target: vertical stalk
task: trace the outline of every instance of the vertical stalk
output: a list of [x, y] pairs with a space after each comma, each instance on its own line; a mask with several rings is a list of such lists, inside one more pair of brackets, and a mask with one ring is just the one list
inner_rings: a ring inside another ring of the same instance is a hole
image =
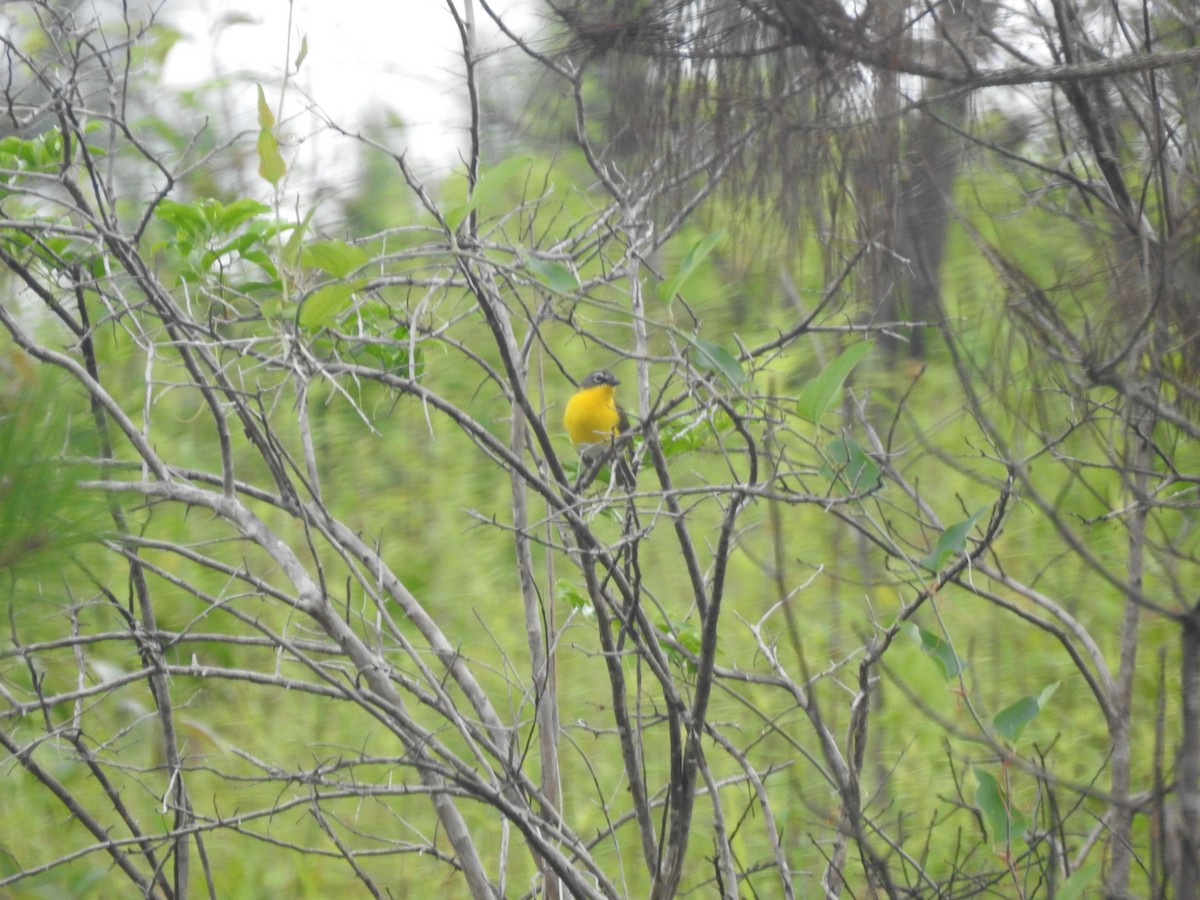
[[[540, 786], [547, 808], [542, 811], [548, 819], [559, 820], [561, 816], [561, 782], [558, 753], [559, 718], [552, 645], [553, 635], [552, 626], [543, 634], [542, 621], [542, 606], [538, 592], [529, 536], [528, 494], [526, 485], [519, 473], [514, 470], [510, 474], [517, 569], [523, 602], [525, 629], [529, 654], [540, 762]], [[562, 895], [560, 881], [543, 856], [534, 854], [543, 878], [543, 896], [548, 900], [558, 900]], [[525, 449], [525, 416], [519, 404], [514, 404], [510, 442], [514, 455], [523, 456]]]
[[1113, 701], [1114, 715], [1109, 729], [1112, 747], [1110, 788], [1116, 804], [1112, 810], [1110, 836], [1110, 865], [1106, 886], [1106, 896], [1112, 898], [1127, 897], [1132, 864], [1132, 828], [1133, 810], [1128, 801], [1131, 791], [1131, 727], [1133, 692], [1141, 608], [1137, 599], [1142, 595], [1145, 563], [1146, 520], [1149, 507], [1147, 494], [1149, 471], [1152, 464], [1152, 449], [1148, 436], [1153, 430], [1153, 414], [1134, 400], [1130, 400], [1130, 411], [1127, 425], [1128, 469], [1134, 506], [1129, 522], [1127, 574], [1126, 578], [1128, 589], [1120, 635], [1119, 662]]
[[1169, 873], [1174, 884], [1176, 898], [1200, 898], [1200, 600], [1183, 617], [1181, 624], [1181, 681], [1182, 731], [1177, 763], [1176, 793], [1180, 815], [1166, 817], [1171, 824], [1171, 832], [1165, 835]]

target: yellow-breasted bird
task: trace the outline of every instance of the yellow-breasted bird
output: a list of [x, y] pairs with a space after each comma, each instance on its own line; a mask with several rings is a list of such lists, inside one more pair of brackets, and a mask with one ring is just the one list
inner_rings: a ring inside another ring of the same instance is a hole
[[[596, 465], [609, 460], [617, 446], [617, 440], [629, 427], [628, 416], [615, 400], [614, 388], [621, 383], [613, 374], [605, 370], [598, 370], [587, 375], [579, 384], [577, 391], [569, 400], [564, 411], [563, 423], [571, 440], [585, 463]], [[631, 490], [636, 483], [633, 471], [623, 455], [616, 458], [616, 474], [621, 486]]]

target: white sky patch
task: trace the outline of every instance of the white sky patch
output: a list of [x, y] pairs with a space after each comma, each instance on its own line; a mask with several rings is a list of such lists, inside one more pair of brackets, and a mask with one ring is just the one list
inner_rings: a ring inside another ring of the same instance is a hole
[[[313, 172], [320, 183], [337, 186], [352, 177], [358, 152], [344, 140], [325, 131], [319, 121], [301, 115], [310, 101], [349, 132], [391, 110], [405, 123], [404, 145], [389, 149], [405, 153], [418, 169], [433, 177], [457, 167], [466, 136], [467, 101], [458, 31], [443, 0], [295, 0], [291, 9], [290, 45], [288, 0], [203, 0], [191, 6], [166, 4], [166, 19], [185, 35], [167, 58], [165, 77], [169, 88], [191, 88], [221, 76], [229, 80], [218, 95], [225, 101], [234, 130], [257, 129], [255, 83], [262, 83], [270, 106], [277, 108], [285, 64], [294, 61], [306, 36], [308, 52], [283, 106], [285, 158], [299, 169]], [[477, 10], [480, 34], [486, 43], [496, 33], [487, 17]], [[287, 147], [288, 132], [299, 142]], [[521, 6], [513, 1], [500, 6]], [[466, 0], [456, 0], [461, 10]]]

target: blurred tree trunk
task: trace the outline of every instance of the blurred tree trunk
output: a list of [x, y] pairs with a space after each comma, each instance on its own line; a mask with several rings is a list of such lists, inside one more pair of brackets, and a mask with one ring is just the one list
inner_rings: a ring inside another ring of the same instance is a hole
[[[882, 131], [902, 134], [878, 145], [876, 162], [896, 180], [883, 186], [885, 199], [895, 205], [885, 224], [894, 230], [885, 232], [883, 268], [889, 276], [877, 281], [874, 312], [876, 322], [934, 322], [942, 317], [940, 272], [952, 210], [953, 187], [961, 172], [964, 156], [962, 133], [970, 110], [969, 93], [947, 88], [944, 82], [924, 79], [916, 113], [900, 117], [901, 96], [897, 92], [894, 73], [881, 76], [881, 86], [888, 85], [886, 93], [880, 92], [876, 115]], [[980, 43], [977, 35], [986, 27], [993, 5], [985, 0], [963, 0], [938, 9], [934, 34], [927, 54], [942, 71], [967, 73], [975, 64]], [[926, 356], [926, 328], [918, 324], [907, 333], [907, 356], [918, 361]], [[901, 334], [885, 333], [881, 342], [894, 363], [901, 354]], [[904, 19], [916, 11], [905, 4], [897, 12], [897, 33]]]
[[[957, 93], [941, 100], [932, 101], [921, 117], [924, 121], [911, 128], [907, 173], [898, 193], [900, 208], [896, 218], [899, 229], [896, 244], [900, 275], [896, 291], [887, 296], [884, 318], [889, 321], [911, 320], [919, 323], [940, 320], [942, 311], [940, 276], [952, 206], [951, 195], [962, 166], [963, 150], [962, 141], [954, 129], [964, 124], [968, 110], [967, 94]], [[923, 359], [926, 354], [926, 327], [918, 325], [912, 329], [907, 354], [911, 359]], [[895, 340], [888, 336], [883, 343], [894, 359], [898, 351]]]
[[1178, 756], [1176, 788], [1179, 814], [1171, 817], [1168, 833], [1163, 836], [1167, 847], [1168, 872], [1175, 887], [1175, 896], [1179, 899], [1200, 897], [1200, 601], [1184, 616], [1181, 634], [1182, 737]]

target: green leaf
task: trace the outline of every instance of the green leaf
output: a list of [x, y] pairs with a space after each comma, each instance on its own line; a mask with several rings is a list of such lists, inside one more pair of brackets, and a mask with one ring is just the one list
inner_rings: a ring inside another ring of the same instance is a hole
[[273, 128], [275, 124], [275, 117], [266, 100], [264, 91], [261, 84], [257, 84], [257, 113], [258, 123], [261, 129], [265, 130], [269, 130]]
[[[662, 634], [673, 637], [677, 643], [694, 656], [699, 656], [701, 649], [701, 639], [694, 627], [686, 623], [674, 623], [664, 619], [656, 623], [656, 627]], [[697, 669], [696, 665], [691, 658], [668, 645], [665, 649], [668, 659], [694, 673]]]
[[323, 240], [304, 245], [301, 254], [302, 265], [318, 268], [336, 278], [343, 278], [368, 263], [368, 256], [361, 247], [334, 240]]
[[523, 259], [524, 266], [532, 274], [545, 286], [558, 293], [569, 293], [578, 289], [579, 283], [575, 274], [565, 265], [557, 261], [542, 259], [530, 256]]
[[260, 132], [257, 143], [257, 151], [259, 158], [258, 175], [274, 186], [280, 181], [287, 171], [286, 165], [279, 151], [278, 144], [272, 132], [265, 127]]
[[208, 272], [215, 261], [220, 257], [220, 253], [216, 251], [205, 251], [201, 257], [200, 264], [200, 268], [202, 272]]
[[209, 230], [209, 223], [202, 210], [192, 204], [183, 204], [175, 201], [163, 199], [157, 206], [154, 213], [155, 217], [164, 222], [173, 226], [179, 232], [195, 238], [205, 237]]
[[248, 262], [259, 266], [278, 283], [278, 273], [273, 260], [268, 254], [261, 250], [249, 250], [241, 252], [241, 258]]
[[300, 48], [294, 61], [294, 68], [297, 72], [306, 58], [308, 53], [307, 36], [306, 34], [302, 36]]
[[173, 48], [183, 37], [182, 32], [168, 26], [160, 25], [154, 25], [147, 29], [149, 39], [144, 44], [148, 58], [159, 66], [163, 64], [167, 56]]
[[303, 248], [303, 239], [318, 206], [314, 205], [306, 214], [304, 218], [293, 230], [284, 247], [282, 257], [285, 263], [292, 266], [297, 265]]
[[701, 417], [681, 422], [672, 422], [661, 430], [659, 436], [664, 455], [670, 457], [682, 454], [697, 449], [706, 443], [710, 432], [707, 421]]
[[821, 373], [808, 383], [802, 391], [797, 403], [797, 413], [806, 420], [816, 424], [833, 402], [850, 373], [872, 348], [873, 342], [863, 341], [848, 348], [824, 368]]
[[[398, 326], [391, 333], [392, 343], [355, 343], [353, 352], [356, 357], [369, 356], [379, 361], [382, 365], [383, 370], [405, 376], [412, 375], [418, 378], [424, 374], [424, 353], [420, 346], [414, 348], [409, 342], [410, 330], [404, 326]], [[364, 321], [369, 321], [369, 317], [364, 316]]]
[[338, 316], [350, 306], [354, 293], [363, 283], [362, 282], [341, 282], [325, 285], [317, 289], [304, 300], [298, 313], [298, 323], [304, 330], [314, 330], [331, 325], [335, 322]]
[[993, 718], [993, 727], [1000, 736], [1010, 741], [1016, 741], [1024, 729], [1037, 715], [1053, 695], [1062, 682], [1053, 682], [1037, 696], [1026, 696], [1002, 710]]
[[843, 487], [852, 493], [874, 491], [882, 485], [880, 467], [871, 459], [854, 439], [847, 437], [837, 437], [828, 445], [828, 456], [833, 465], [825, 464], [820, 467], [821, 474], [837, 485]]
[[978, 784], [975, 796], [975, 802], [983, 814], [994, 843], [1007, 847], [1020, 840], [1026, 829], [1026, 823], [1023, 815], [1018, 811], [1012, 809], [994, 776], [979, 767], [974, 767], [974, 773]]
[[989, 503], [979, 509], [967, 519], [949, 527], [942, 532], [933, 551], [928, 555], [919, 561], [920, 565], [935, 572], [940, 571], [949, 558], [962, 552], [966, 549], [966, 542], [970, 531], [975, 525], [979, 518], [991, 507]]
[[242, 259], [247, 259], [256, 251], [261, 254], [261, 238], [255, 235], [242, 234], [220, 245], [205, 253], [202, 264], [206, 270], [216, 259], [235, 253]]
[[508, 185], [509, 179], [515, 174], [529, 167], [534, 157], [527, 155], [520, 155], [508, 158], [480, 175], [471, 194], [466, 203], [450, 210], [446, 215], [447, 226], [452, 230], [456, 230], [472, 211], [501, 196]]
[[36, 373], [22, 364], [5, 371], [2, 426], [0, 430], [0, 572], [8, 583], [13, 574], [33, 570], [41, 580], [70, 562], [72, 547], [105, 537], [111, 527], [102, 497], [79, 486], [92, 475], [80, 460], [97, 452], [93, 437], [89, 440], [73, 421], [65, 400], [70, 391], [55, 372], [39, 369]]
[[1100, 862], [1094, 861], [1076, 870], [1061, 886], [1054, 895], [1055, 900], [1075, 900], [1082, 896], [1091, 895], [1090, 889], [1095, 882], [1101, 870]]
[[224, 210], [223, 204], [214, 198], [206, 198], [196, 201], [198, 207], [204, 216], [210, 231], [216, 230], [218, 222]]
[[249, 295], [265, 292], [270, 292], [277, 295], [282, 289], [281, 283], [278, 279], [272, 281], [241, 281], [232, 285], [232, 288], [240, 294]]
[[238, 199], [221, 209], [215, 223], [218, 229], [224, 232], [231, 232], [249, 220], [271, 212], [271, 207], [260, 202], [248, 199]]
[[698, 337], [688, 337], [697, 352], [692, 358], [692, 363], [698, 370], [714, 372], [723, 376], [734, 389], [740, 388], [747, 378], [738, 360], [718, 344]]
[[259, 309], [262, 315], [269, 319], [295, 318], [297, 312], [297, 308], [295, 304], [290, 303], [285, 305], [282, 298], [279, 294], [275, 295], [265, 300], [260, 304]]
[[958, 657], [950, 644], [939, 636], [927, 630], [920, 628], [914, 623], [909, 622], [904, 625], [905, 630], [918, 644], [924, 654], [931, 658], [938, 667], [944, 679], [956, 678], [964, 672], [967, 667], [967, 662]]
[[676, 294], [681, 291], [684, 284], [694, 275], [701, 264], [709, 255], [715, 247], [726, 235], [726, 229], [721, 229], [700, 240], [689, 249], [677, 273], [658, 287], [659, 298], [664, 302], [668, 303], [672, 302]]
[[1027, 696], [1010, 705], [996, 715], [993, 720], [993, 726], [999, 735], [1011, 741], [1015, 741], [1026, 725], [1037, 715], [1039, 708], [1035, 697]]
[[[20, 172], [52, 171], [63, 163], [64, 145], [60, 131], [56, 128], [52, 128], [36, 138], [27, 139], [11, 136], [0, 141], [0, 168]], [[12, 176], [8, 175], [4, 179], [6, 183]]]
[[577, 591], [574, 585], [563, 579], [556, 581], [555, 594], [557, 599], [567, 604], [587, 617], [594, 616], [594, 610], [589, 600]]

